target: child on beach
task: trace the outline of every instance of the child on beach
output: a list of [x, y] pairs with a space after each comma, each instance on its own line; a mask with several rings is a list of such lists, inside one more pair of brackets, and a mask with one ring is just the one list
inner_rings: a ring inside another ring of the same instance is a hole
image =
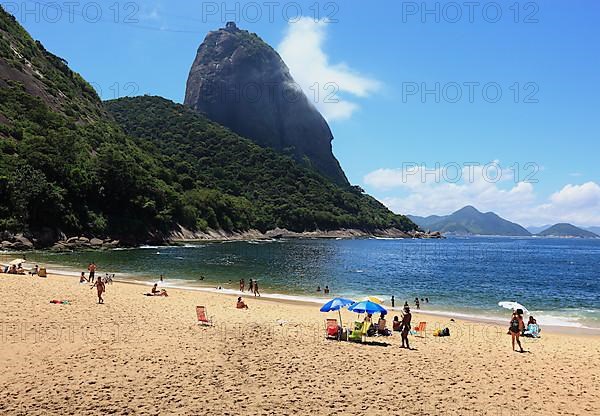
[[241, 278], [243, 279], [240, 279], [239, 284], [239, 290], [242, 292], [244, 292], [245, 284], [245, 279]]
[[96, 287], [97, 288], [98, 302], [99, 304], [103, 304], [104, 302], [102, 295], [105, 291], [105, 285], [102, 281], [102, 279], [97, 279], [97, 280], [92, 287], [92, 288]]
[[80, 279], [79, 283], [82, 284], [84, 284], [88, 282], [88, 280], [85, 276], [85, 272], [81, 272]]

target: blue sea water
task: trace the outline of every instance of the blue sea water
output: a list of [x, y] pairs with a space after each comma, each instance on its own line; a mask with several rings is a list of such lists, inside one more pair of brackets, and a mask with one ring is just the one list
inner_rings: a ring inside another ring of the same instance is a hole
[[176, 286], [206, 286], [237, 290], [239, 279], [258, 279], [261, 292], [267, 293], [326, 299], [316, 288], [328, 285], [332, 295], [358, 298], [368, 295], [379, 296], [389, 305], [393, 294], [399, 307], [406, 299], [412, 306], [415, 297], [429, 298], [430, 303], [422, 305], [425, 310], [464, 316], [505, 319], [508, 312], [497, 305], [499, 301], [514, 300], [526, 306], [542, 324], [595, 328], [600, 328], [600, 240], [535, 238], [476, 237], [463, 238], [454, 237], [442, 240], [386, 239], [328, 240], [285, 240], [188, 244], [181, 247], [147, 247], [99, 252], [83, 252], [61, 253], [37, 252], [30, 255], [29, 260], [69, 266], [73, 271], [84, 270], [90, 261], [98, 263], [100, 273], [107, 271], [118, 273], [117, 277], [155, 282], [160, 274], [167, 276], [167, 283]]

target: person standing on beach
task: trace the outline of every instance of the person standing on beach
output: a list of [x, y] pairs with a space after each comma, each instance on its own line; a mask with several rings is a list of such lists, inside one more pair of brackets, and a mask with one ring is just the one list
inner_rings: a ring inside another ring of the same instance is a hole
[[245, 286], [245, 279], [241, 278], [243, 279], [240, 279], [239, 284], [239, 290], [242, 292], [244, 292]]
[[415, 298], [415, 304], [417, 309], [420, 309], [420, 303], [418, 298]]
[[408, 306], [405, 306], [401, 324], [400, 325], [400, 330], [401, 334], [402, 344], [400, 348], [405, 348], [410, 349], [409, 345], [408, 336], [409, 332], [411, 328], [411, 320], [412, 316], [410, 310]]
[[253, 292], [254, 285], [254, 281], [253, 279], [249, 279], [248, 286], [248, 292]]
[[97, 287], [98, 303], [103, 305], [104, 301], [102, 297], [102, 296], [105, 291], [105, 285], [101, 278], [99, 278], [94, 284], [91, 288]]
[[524, 322], [522, 316], [523, 312], [522, 309], [517, 309], [513, 314], [511, 319], [509, 328], [509, 332], [512, 338], [512, 348], [515, 352], [515, 340], [518, 345], [522, 354], [524, 351], [520, 342], [520, 336], [524, 328]]
[[95, 272], [97, 268], [94, 262], [93, 262], [89, 264], [88, 268], [89, 274], [89, 278], [88, 280], [92, 283], [94, 283], [95, 276]]
[[394, 307], [395, 305], [395, 299], [393, 294], [391, 297], [391, 306]]

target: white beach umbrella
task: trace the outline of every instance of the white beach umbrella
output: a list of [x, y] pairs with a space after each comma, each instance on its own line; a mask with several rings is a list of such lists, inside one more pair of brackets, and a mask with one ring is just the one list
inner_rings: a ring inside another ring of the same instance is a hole
[[506, 309], [510, 309], [514, 311], [518, 309], [522, 309], [525, 313], [529, 313], [528, 309], [519, 303], [514, 301], [503, 301], [498, 303], [498, 305]]
[[27, 260], [23, 259], [17, 258], [19, 259], [15, 259], [10, 262], [9, 265], [16, 265], [21, 264], [27, 262], [25, 261]]

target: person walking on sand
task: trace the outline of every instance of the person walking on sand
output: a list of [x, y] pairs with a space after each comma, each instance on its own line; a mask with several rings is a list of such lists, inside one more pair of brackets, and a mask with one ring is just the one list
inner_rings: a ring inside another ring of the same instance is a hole
[[253, 292], [254, 285], [254, 281], [253, 279], [249, 279], [248, 286], [248, 292]]
[[239, 284], [239, 290], [242, 292], [244, 292], [245, 286], [245, 279], [241, 278], [243, 279], [240, 279]]
[[513, 314], [510, 322], [509, 331], [511, 335], [512, 341], [512, 348], [515, 352], [515, 340], [518, 345], [521, 353], [525, 352], [524, 351], [520, 342], [520, 336], [524, 328], [524, 322], [522, 316], [523, 312], [522, 309], [517, 309]]
[[408, 336], [409, 332], [411, 328], [411, 320], [412, 316], [410, 310], [408, 306], [405, 306], [401, 324], [400, 325], [400, 330], [401, 334], [402, 344], [400, 348], [405, 348], [410, 349], [409, 345]]
[[89, 277], [88, 281], [89, 280], [92, 283], [94, 283], [95, 276], [95, 272], [97, 268], [97, 267], [94, 262], [93, 262], [88, 265]]
[[99, 278], [94, 284], [91, 288], [97, 287], [98, 301], [99, 305], [104, 303], [102, 296], [105, 291], [105, 285], [101, 278]]
[[258, 281], [256, 280], [254, 280], [254, 288], [253, 288], [255, 298], [256, 296], [260, 297], [261, 296], [259, 292], [258, 283]]

